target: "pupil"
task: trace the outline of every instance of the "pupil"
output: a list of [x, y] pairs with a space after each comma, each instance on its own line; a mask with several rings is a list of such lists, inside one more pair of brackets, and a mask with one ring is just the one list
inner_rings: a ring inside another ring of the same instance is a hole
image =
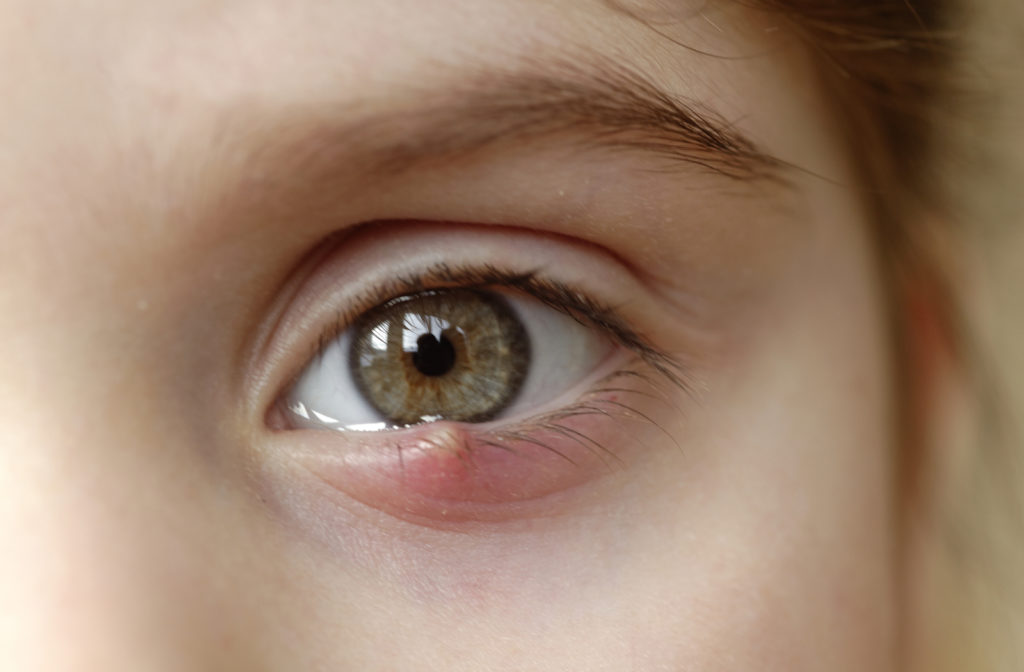
[[422, 374], [429, 377], [441, 376], [449, 372], [454, 367], [456, 355], [454, 347], [449, 339], [442, 334], [440, 341], [433, 334], [423, 334], [417, 340], [417, 350], [412, 353], [412, 361], [417, 370]]

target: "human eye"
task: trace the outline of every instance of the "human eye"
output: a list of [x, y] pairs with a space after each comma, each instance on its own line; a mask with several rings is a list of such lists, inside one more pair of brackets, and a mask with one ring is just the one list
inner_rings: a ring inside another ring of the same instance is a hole
[[309, 321], [314, 353], [301, 360], [266, 414], [269, 426], [280, 435], [302, 435], [304, 447], [295, 449], [312, 473], [362, 503], [404, 517], [442, 519], [450, 521], [499, 518], [527, 503], [543, 508], [544, 501], [616, 471], [646, 449], [637, 427], [659, 425], [653, 416], [668, 406], [669, 389], [683, 386], [685, 373], [677, 358], [654, 346], [602, 293], [613, 294], [620, 303], [630, 295], [620, 283], [586, 275], [614, 262], [568, 244], [527, 233], [422, 224], [394, 227], [386, 240], [370, 232], [342, 242], [340, 257], [353, 260], [352, 248], [371, 272], [360, 274], [339, 260], [314, 274], [318, 309], [330, 319]]
[[[532, 411], [566, 392], [594, 371], [604, 368], [613, 344], [600, 333], [572, 315], [568, 306], [549, 305], [527, 293], [509, 294], [500, 288], [510, 286], [545, 287], [535, 276], [509, 275], [493, 268], [479, 270], [465, 269], [458, 273], [467, 284], [400, 294], [361, 314], [337, 336], [327, 339], [283, 400], [282, 413], [289, 425], [298, 428], [333, 428], [343, 431], [393, 431], [428, 422], [494, 423]], [[429, 282], [422, 276], [402, 282], [406, 286], [422, 286]]]

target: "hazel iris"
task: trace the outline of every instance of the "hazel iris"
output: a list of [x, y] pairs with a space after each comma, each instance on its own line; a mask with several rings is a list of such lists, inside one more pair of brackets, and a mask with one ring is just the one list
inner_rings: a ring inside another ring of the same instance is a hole
[[404, 425], [440, 420], [483, 422], [493, 419], [514, 400], [523, 385], [530, 363], [530, 344], [525, 328], [504, 299], [490, 292], [470, 289], [448, 289], [423, 292], [396, 298], [363, 314], [355, 323], [349, 363], [355, 382], [365, 398], [389, 424]]

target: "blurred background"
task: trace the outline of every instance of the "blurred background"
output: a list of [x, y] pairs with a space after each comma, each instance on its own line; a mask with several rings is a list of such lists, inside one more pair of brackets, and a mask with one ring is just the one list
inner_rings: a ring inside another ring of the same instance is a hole
[[932, 661], [923, 669], [1024, 671], [1024, 0], [963, 0], [966, 12], [962, 28], [968, 55], [959, 73], [960, 103], [952, 105], [946, 188], [959, 208], [957, 227], [964, 231], [965, 285], [962, 290], [968, 323], [974, 325], [977, 350], [984, 369], [982, 384], [992, 393], [977, 417], [981, 426], [965, 432], [955, 470], [964, 478], [953, 491], [958, 500], [951, 503], [953, 559], [935, 572], [941, 582], [951, 582], [956, 599], [952, 604], [936, 604], [936, 608], [951, 611], [938, 619], [943, 625], [931, 635], [945, 644], [930, 650], [941, 651], [942, 660]]
[[978, 218], [965, 224], [979, 235], [978, 296], [974, 306], [988, 340], [1005, 367], [1002, 372], [1014, 396], [1019, 420], [1024, 409], [1024, 277], [1024, 0], [968, 0], [970, 15], [966, 31], [970, 57], [961, 76], [968, 87], [961, 116], [963, 164], [953, 158], [950, 176], [953, 188], [961, 192], [966, 216]]

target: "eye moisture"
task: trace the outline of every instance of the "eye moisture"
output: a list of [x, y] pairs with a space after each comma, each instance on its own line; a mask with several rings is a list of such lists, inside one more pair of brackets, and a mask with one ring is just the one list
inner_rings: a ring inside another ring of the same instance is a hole
[[349, 301], [363, 308], [341, 314], [322, 334], [317, 351], [276, 405], [279, 421], [286, 429], [328, 429], [360, 433], [394, 431], [440, 422], [512, 426], [535, 415], [559, 410], [549, 405], [587, 380], [613, 371], [606, 367], [625, 360], [616, 354], [631, 352], [655, 373], [678, 385], [677, 364], [631, 331], [614, 311], [588, 299], [584, 292], [532, 274], [502, 272], [491, 267], [462, 269], [439, 265], [415, 275], [395, 278], [372, 288], [362, 299]]
[[423, 292], [398, 298], [364, 314], [354, 326], [354, 335], [349, 355], [349, 365], [359, 391], [389, 425], [404, 426], [441, 419], [462, 422], [486, 422], [502, 411], [519, 393], [530, 365], [530, 345], [525, 329], [506, 302], [496, 295], [478, 290], [455, 289]]

